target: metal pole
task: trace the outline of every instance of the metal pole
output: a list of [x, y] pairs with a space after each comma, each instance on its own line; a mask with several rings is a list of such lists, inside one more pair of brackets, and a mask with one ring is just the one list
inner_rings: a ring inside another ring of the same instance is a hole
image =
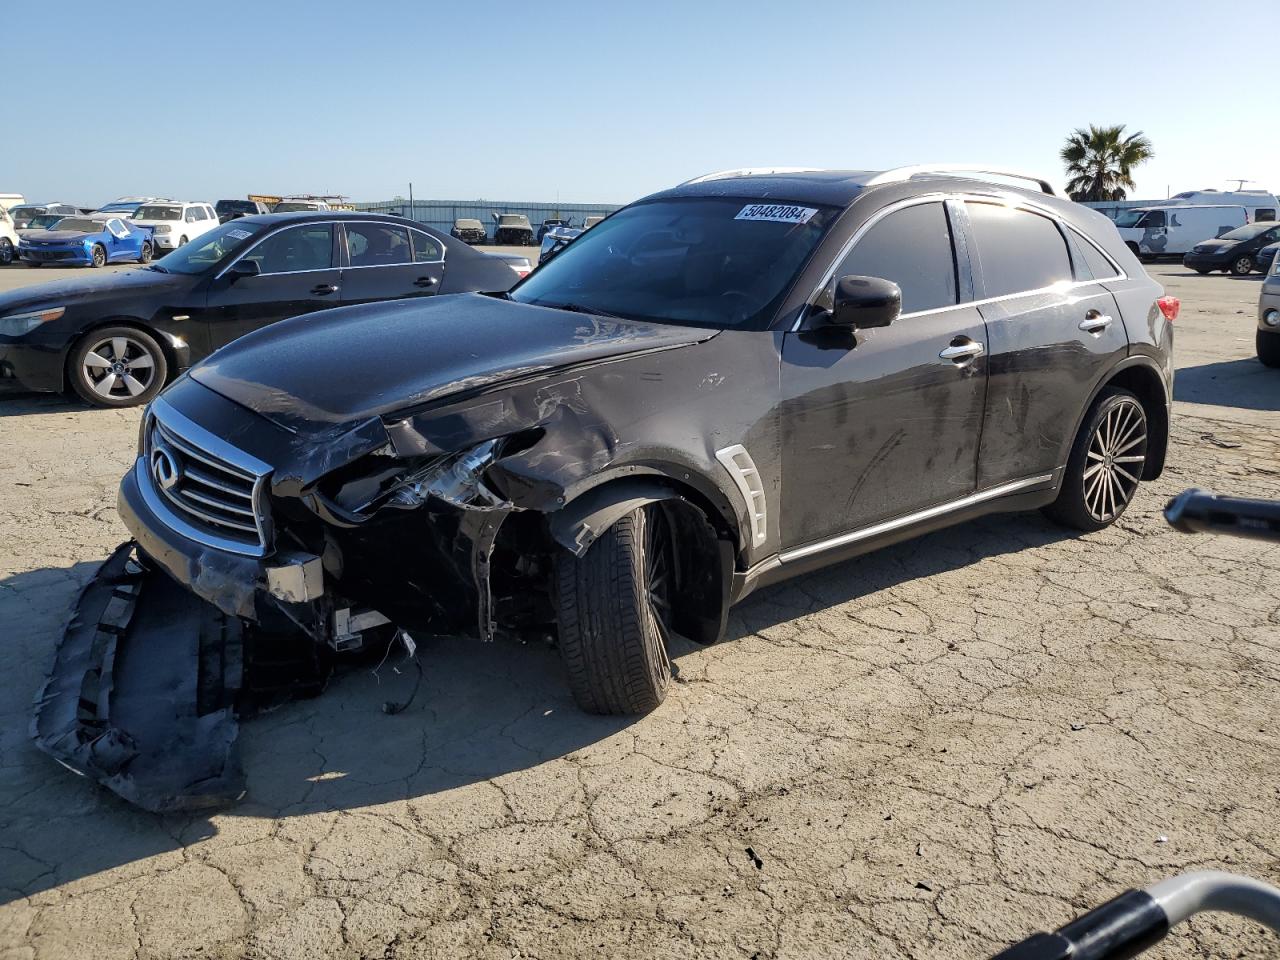
[[416, 210], [413, 197], [413, 186], [412, 182], [409, 182], [410, 214], [410, 219], [416, 219]]

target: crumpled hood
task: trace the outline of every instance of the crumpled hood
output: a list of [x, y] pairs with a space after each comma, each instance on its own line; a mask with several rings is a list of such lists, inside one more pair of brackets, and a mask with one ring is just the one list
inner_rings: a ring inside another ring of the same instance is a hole
[[66, 305], [85, 299], [109, 298], [114, 296], [129, 297], [161, 291], [164, 287], [189, 288], [196, 278], [188, 275], [164, 274], [156, 270], [138, 269], [112, 273], [95, 271], [53, 281], [36, 284], [0, 294], [0, 316], [22, 307]]
[[314, 433], [427, 404], [464, 392], [479, 390], [502, 382], [628, 354], [695, 343], [714, 337], [715, 330], [612, 319], [517, 303], [478, 294], [461, 294], [330, 309], [277, 323], [246, 336], [220, 350], [190, 371], [195, 381], [297, 433]]
[[26, 230], [23, 235], [23, 239], [32, 242], [74, 242], [84, 240], [87, 236], [96, 235], [80, 231], [66, 230]]

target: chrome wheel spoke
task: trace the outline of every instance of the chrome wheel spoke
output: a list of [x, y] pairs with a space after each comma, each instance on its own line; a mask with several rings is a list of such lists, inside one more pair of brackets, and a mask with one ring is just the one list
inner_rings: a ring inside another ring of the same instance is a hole
[[1145, 460], [1145, 455], [1131, 455], [1133, 456], [1117, 457], [1113, 458], [1113, 463], [1143, 463]]
[[84, 362], [86, 367], [101, 369], [111, 368], [111, 362], [96, 352], [90, 352], [85, 358]]
[[111, 340], [114, 361], [124, 362], [127, 358], [129, 341], [125, 338], [121, 337], [116, 337]]
[[1118, 473], [1123, 476], [1136, 485], [1138, 482], [1138, 478], [1117, 464], [1114, 469]]
[[1099, 471], [1105, 469], [1102, 463], [1098, 463], [1086, 470], [1083, 475], [1084, 479], [1088, 479]]
[[1118, 448], [1116, 453], [1120, 453], [1132, 448], [1138, 444], [1144, 442], [1147, 438], [1145, 431], [1124, 446]]
[[1087, 453], [1087, 458], [1098, 461], [1102, 461], [1106, 460], [1104, 455], [1093, 450], [1091, 445], [1090, 449]]
[[113, 390], [119, 378], [113, 373], [109, 373], [92, 385], [96, 393], [106, 397], [111, 396]]
[[124, 373], [122, 377], [125, 386], [131, 396], [137, 396], [146, 390], [145, 385], [128, 373]]
[[154, 359], [150, 354], [144, 352], [143, 354], [129, 363], [131, 370], [136, 371], [146, 369], [152, 369], [154, 365]]

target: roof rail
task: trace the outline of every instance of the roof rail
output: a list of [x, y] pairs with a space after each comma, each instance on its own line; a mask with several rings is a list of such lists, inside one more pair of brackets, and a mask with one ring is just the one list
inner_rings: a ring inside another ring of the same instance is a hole
[[1054, 190], [1046, 179], [1023, 173], [992, 169], [979, 165], [953, 164], [920, 164], [900, 167], [881, 172], [866, 182], [866, 187], [907, 181], [918, 175], [964, 173], [1000, 177], [1030, 181], [1038, 185], [1042, 192], [1049, 195], [1056, 195]]
[[731, 177], [756, 176], [791, 173], [817, 172], [823, 168], [805, 167], [793, 167], [780, 166], [776, 167], [762, 167], [730, 169], [707, 174], [685, 181], [680, 185], [696, 184]]

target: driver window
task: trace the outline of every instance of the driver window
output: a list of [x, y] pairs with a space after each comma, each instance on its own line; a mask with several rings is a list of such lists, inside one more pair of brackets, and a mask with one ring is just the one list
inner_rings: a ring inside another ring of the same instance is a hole
[[262, 274], [276, 274], [326, 269], [332, 267], [332, 224], [306, 224], [283, 230], [270, 236], [252, 250], [246, 257], [258, 262]]
[[127, 236], [129, 232], [122, 222], [116, 219], [110, 219], [107, 224], [108, 231], [118, 239], [122, 239]]
[[902, 310], [904, 314], [954, 305], [958, 301], [956, 273], [951, 233], [943, 202], [928, 202], [907, 207], [890, 214], [873, 225], [861, 238], [835, 272], [835, 279], [850, 275], [876, 277], [896, 282], [902, 290]]

